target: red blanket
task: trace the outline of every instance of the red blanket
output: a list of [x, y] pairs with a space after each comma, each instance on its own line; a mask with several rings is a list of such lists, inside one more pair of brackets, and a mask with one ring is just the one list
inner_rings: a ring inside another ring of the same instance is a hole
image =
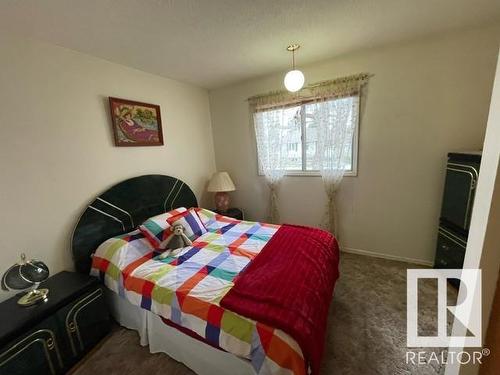
[[328, 313], [335, 283], [339, 275], [338, 268], [339, 254], [337, 241], [331, 234], [319, 229], [300, 226], [282, 225], [260, 253], [236, 279], [235, 284], [221, 301], [221, 306], [254, 320], [284, 331], [296, 340], [302, 349], [305, 359], [309, 364], [313, 374], [318, 374], [324, 346]]

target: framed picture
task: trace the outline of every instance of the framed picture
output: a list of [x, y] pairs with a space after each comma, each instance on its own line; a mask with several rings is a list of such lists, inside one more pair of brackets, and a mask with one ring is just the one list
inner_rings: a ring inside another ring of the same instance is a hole
[[160, 107], [157, 105], [116, 98], [109, 96], [110, 112], [111, 110], [113, 133], [116, 146], [154, 146], [163, 145], [162, 123], [161, 122]]

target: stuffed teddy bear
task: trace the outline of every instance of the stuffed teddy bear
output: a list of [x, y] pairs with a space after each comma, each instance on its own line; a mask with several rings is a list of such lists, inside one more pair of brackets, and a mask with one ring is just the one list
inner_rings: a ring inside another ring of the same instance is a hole
[[159, 256], [160, 259], [164, 259], [176, 250], [192, 245], [192, 241], [188, 238], [184, 232], [184, 228], [181, 224], [177, 223], [173, 223], [172, 228], [172, 232], [167, 240], [166, 248], [164, 252]]

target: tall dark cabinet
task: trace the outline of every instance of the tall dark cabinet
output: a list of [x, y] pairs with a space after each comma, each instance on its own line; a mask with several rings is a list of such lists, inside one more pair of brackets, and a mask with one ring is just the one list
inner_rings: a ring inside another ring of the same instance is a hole
[[436, 268], [462, 268], [464, 259], [470, 223], [478, 177], [481, 158], [481, 152], [469, 152], [459, 153], [448, 153], [448, 161], [446, 169], [446, 177], [441, 210], [436, 252], [434, 266]]

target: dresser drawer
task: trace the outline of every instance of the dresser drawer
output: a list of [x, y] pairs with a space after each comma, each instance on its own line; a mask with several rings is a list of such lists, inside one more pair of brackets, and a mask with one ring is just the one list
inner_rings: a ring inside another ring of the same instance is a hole
[[110, 330], [110, 317], [105, 302], [102, 289], [99, 287], [80, 297], [72, 303], [58, 311], [57, 318], [61, 327], [64, 327], [64, 332], [65, 340], [68, 344], [66, 348], [67, 356], [73, 358], [73, 363], [80, 358], [106, 335]]
[[466, 239], [453, 233], [441, 227], [439, 229], [434, 268], [461, 269], [463, 266], [466, 247]]
[[47, 374], [54, 375], [62, 373], [64, 365], [62, 361], [62, 356], [60, 351], [61, 345], [57, 322], [51, 317], [37, 326], [31, 331], [10, 343], [0, 351], [0, 375], [6, 375]]

